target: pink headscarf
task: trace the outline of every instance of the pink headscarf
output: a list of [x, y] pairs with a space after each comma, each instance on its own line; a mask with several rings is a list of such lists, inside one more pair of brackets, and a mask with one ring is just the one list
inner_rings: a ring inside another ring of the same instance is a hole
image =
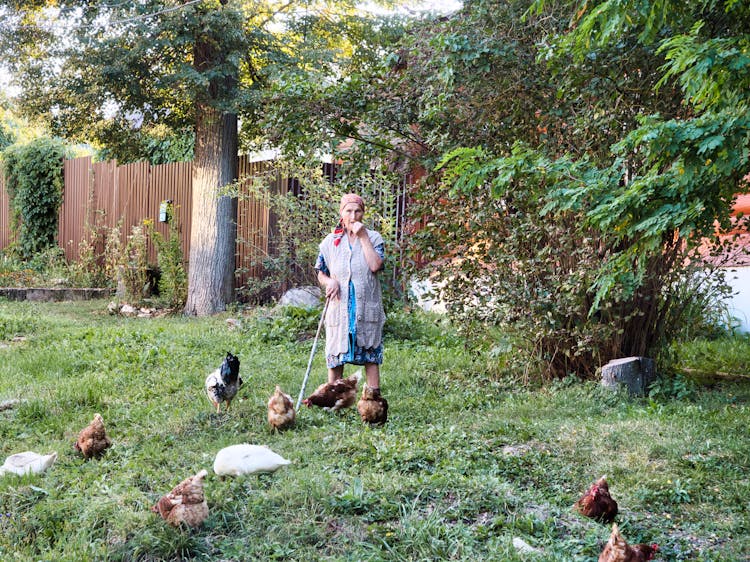
[[[356, 203], [362, 210], [363, 213], [365, 209], [364, 201], [362, 197], [353, 193], [343, 194], [341, 199], [339, 212], [341, 213], [346, 205], [350, 203]], [[334, 246], [338, 246], [344, 234], [343, 220], [339, 220], [338, 224], [335, 228], [333, 233], [334, 237]]]
[[365, 207], [364, 201], [362, 197], [356, 194], [352, 193], [348, 193], [343, 195], [341, 199], [339, 212], [341, 212], [346, 205], [350, 203], [354, 203], [358, 205], [364, 213]]

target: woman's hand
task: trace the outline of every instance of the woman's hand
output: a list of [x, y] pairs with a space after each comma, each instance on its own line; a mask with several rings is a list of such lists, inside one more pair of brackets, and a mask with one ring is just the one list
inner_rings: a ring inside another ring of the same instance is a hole
[[366, 235], [366, 230], [362, 222], [356, 221], [350, 224], [350, 230], [353, 235], [357, 236], [361, 236], [362, 234]]
[[326, 299], [339, 299], [339, 284], [337, 280], [333, 278], [329, 277], [326, 281]]

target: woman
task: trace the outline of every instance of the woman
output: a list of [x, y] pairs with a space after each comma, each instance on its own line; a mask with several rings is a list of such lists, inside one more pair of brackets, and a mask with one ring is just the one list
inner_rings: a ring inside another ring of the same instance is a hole
[[384, 256], [384, 243], [381, 235], [375, 231], [366, 229], [362, 223], [365, 207], [363, 199], [358, 195], [350, 193], [342, 196], [339, 209], [340, 219], [337, 228], [322, 241], [316, 267], [319, 282], [325, 289], [326, 298], [329, 302], [326, 317], [326, 353], [329, 383], [342, 378], [345, 363], [364, 365], [367, 385], [379, 393], [380, 375], [379, 367], [383, 360], [382, 331], [385, 320], [380, 282], [376, 274], [383, 268]]

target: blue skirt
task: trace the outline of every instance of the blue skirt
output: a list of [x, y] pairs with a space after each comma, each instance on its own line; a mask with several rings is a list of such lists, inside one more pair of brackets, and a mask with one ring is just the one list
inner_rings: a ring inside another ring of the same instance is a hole
[[354, 285], [350, 280], [349, 285], [348, 320], [348, 340], [349, 346], [347, 352], [336, 355], [328, 355], [326, 358], [327, 368], [335, 368], [347, 363], [357, 365], [363, 365], [367, 363], [382, 364], [383, 360], [383, 347], [382, 343], [376, 347], [372, 348], [366, 348], [356, 345], [356, 303]]

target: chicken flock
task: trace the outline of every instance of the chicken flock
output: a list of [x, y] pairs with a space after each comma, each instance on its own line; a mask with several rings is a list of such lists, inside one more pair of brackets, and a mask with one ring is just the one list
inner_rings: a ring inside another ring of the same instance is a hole
[[[606, 476], [601, 476], [573, 505], [573, 509], [583, 515], [599, 522], [612, 525], [610, 537], [601, 552], [597, 562], [646, 562], [653, 559], [659, 548], [657, 544], [628, 544], [621, 534], [617, 523], [613, 523], [618, 513], [618, 503], [611, 497]], [[335, 412], [356, 405], [362, 422], [372, 425], [383, 425], [387, 422], [388, 403], [378, 390], [363, 384], [362, 392], [357, 402], [357, 386], [363, 376], [360, 370], [349, 377], [322, 384], [301, 402], [308, 407], [315, 406]], [[151, 507], [151, 511], [163, 518], [166, 523], [175, 527], [185, 526], [191, 528], [200, 527], [209, 515], [209, 508], [204, 489], [208, 471], [204, 469], [186, 478], [165, 494]], [[221, 478], [229, 476], [235, 477], [262, 472], [272, 472], [292, 463], [266, 446], [243, 443], [225, 447], [216, 454], [213, 466], [214, 473]], [[204, 386], [207, 397], [218, 415], [224, 403], [226, 413], [244, 382], [239, 374], [240, 358], [228, 352], [220, 367], [206, 377]], [[95, 413], [90, 423], [79, 432], [73, 446], [85, 460], [101, 458], [112, 444], [100, 413]], [[267, 420], [272, 430], [279, 431], [292, 427], [297, 419], [292, 398], [277, 385], [267, 403]], [[50, 468], [57, 458], [57, 452], [43, 455], [27, 451], [10, 456], [0, 468], [0, 477], [7, 473], [22, 475], [29, 473], [40, 473]]]

